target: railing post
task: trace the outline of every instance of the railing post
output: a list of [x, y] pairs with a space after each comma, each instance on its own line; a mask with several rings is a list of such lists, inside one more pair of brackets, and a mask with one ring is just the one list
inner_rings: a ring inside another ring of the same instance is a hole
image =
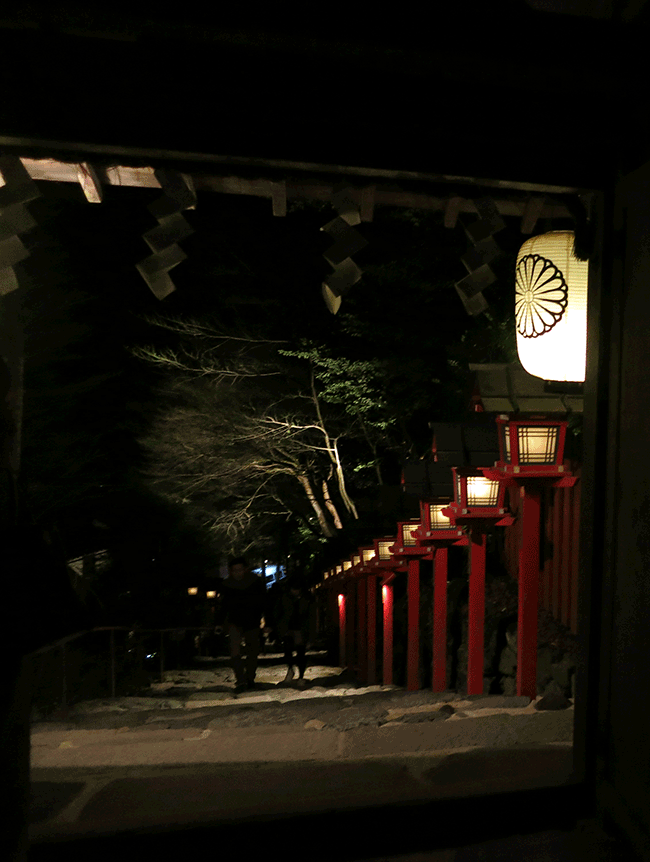
[[110, 634], [111, 658], [111, 697], [115, 699], [115, 652], [114, 633], [114, 629], [111, 629]]

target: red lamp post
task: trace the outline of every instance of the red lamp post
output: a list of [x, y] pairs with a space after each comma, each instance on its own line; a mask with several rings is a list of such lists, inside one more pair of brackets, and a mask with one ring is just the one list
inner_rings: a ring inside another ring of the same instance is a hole
[[420, 592], [419, 582], [420, 570], [420, 562], [423, 556], [430, 555], [432, 550], [419, 545], [415, 534], [421, 526], [420, 521], [399, 522], [397, 539], [391, 550], [396, 560], [406, 564], [407, 570], [407, 597], [408, 601], [407, 646], [407, 690], [414, 691], [419, 689], [419, 626]]
[[349, 619], [348, 580], [348, 573], [352, 566], [352, 560], [345, 560], [334, 568], [334, 574], [330, 582], [331, 596], [335, 599], [338, 618], [339, 632], [339, 663], [341, 667], [346, 667], [350, 657], [348, 642]]
[[[356, 669], [360, 682], [368, 682], [369, 656], [372, 655], [374, 663], [375, 639], [375, 622], [376, 616], [375, 603], [370, 607], [371, 593], [376, 598], [375, 581], [370, 564], [375, 555], [374, 546], [366, 546], [358, 549], [358, 553], [353, 556], [353, 571], [356, 584], [356, 613], [357, 657]], [[374, 581], [371, 585], [368, 580]]]
[[453, 546], [468, 546], [469, 540], [464, 530], [458, 527], [453, 527], [449, 518], [443, 514], [443, 509], [448, 507], [450, 500], [420, 501], [421, 517], [421, 527], [413, 533], [418, 544], [431, 551], [431, 555], [424, 558], [433, 560], [433, 637], [432, 652], [433, 656], [432, 679], [432, 688], [434, 692], [446, 691], [447, 685], [446, 670], [447, 620], [448, 547]]
[[482, 468], [483, 475], [488, 479], [499, 481], [502, 487], [519, 486], [522, 505], [522, 544], [519, 561], [517, 693], [535, 699], [537, 692], [537, 635], [540, 562], [540, 515], [542, 486], [569, 487], [574, 485], [578, 479], [571, 475], [568, 462], [564, 463], [564, 447], [566, 436], [567, 420], [534, 417], [511, 419], [505, 414], [497, 418], [499, 433], [500, 459], [493, 468]]
[[406, 571], [406, 567], [400, 564], [392, 555], [391, 549], [395, 543], [395, 539], [386, 537], [374, 540], [375, 556], [369, 565], [381, 576], [381, 584], [383, 619], [383, 663], [382, 680], [384, 685], [393, 685], [393, 588], [392, 583], [398, 572]]
[[450, 518], [452, 525], [465, 525], [469, 526], [470, 550], [469, 597], [468, 614], [468, 660], [467, 695], [483, 694], [484, 644], [486, 531], [489, 526], [510, 526], [515, 521], [505, 510], [505, 488], [499, 480], [484, 476], [480, 468], [466, 467], [453, 467], [452, 471], [454, 484], [454, 502], [442, 510], [442, 514]]

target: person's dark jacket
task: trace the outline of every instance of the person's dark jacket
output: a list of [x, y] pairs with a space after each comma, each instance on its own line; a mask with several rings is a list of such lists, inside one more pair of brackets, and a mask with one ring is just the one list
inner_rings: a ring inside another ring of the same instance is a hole
[[267, 593], [264, 581], [253, 573], [249, 573], [239, 581], [231, 577], [224, 580], [221, 590], [223, 622], [225, 626], [234, 625], [247, 630], [259, 628], [262, 617], [266, 617], [267, 609]]
[[274, 627], [276, 634], [280, 639], [286, 637], [288, 632], [296, 630], [300, 631], [305, 641], [310, 638], [312, 626], [312, 604], [308, 597], [303, 593], [295, 597], [288, 589], [281, 593], [274, 611]]

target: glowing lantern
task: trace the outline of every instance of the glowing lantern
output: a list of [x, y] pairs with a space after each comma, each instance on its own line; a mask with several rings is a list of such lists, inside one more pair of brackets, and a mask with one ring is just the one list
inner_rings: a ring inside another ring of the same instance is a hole
[[379, 540], [377, 543], [377, 558], [381, 561], [388, 561], [392, 559], [392, 554], [390, 550], [396, 541], [393, 537], [389, 539]]
[[197, 595], [198, 591], [198, 588], [194, 587], [192, 588], [188, 588], [188, 594], [191, 595]]
[[454, 477], [455, 493], [455, 501], [443, 510], [443, 514], [451, 518], [451, 523], [455, 526], [458, 522], [465, 523], [467, 519], [474, 520], [499, 518], [505, 514], [505, 485], [494, 478], [489, 478], [483, 475], [482, 468], [451, 468]]
[[[563, 462], [567, 424], [567, 420], [531, 417], [524, 419], [511, 419], [506, 415], [500, 415], [497, 419], [501, 459], [496, 466], [506, 468], [501, 474], [518, 473], [529, 475], [551, 475], [564, 472]], [[492, 474], [486, 474], [493, 478]]]
[[209, 598], [215, 598], [216, 596], [216, 591], [207, 591], [206, 595], [208, 599]]
[[588, 273], [588, 261], [578, 261], [573, 254], [574, 233], [570, 231], [556, 231], [529, 239], [522, 245], [517, 258], [515, 311], [518, 355], [522, 365], [529, 374], [545, 380], [583, 382], [585, 378], [586, 358]]

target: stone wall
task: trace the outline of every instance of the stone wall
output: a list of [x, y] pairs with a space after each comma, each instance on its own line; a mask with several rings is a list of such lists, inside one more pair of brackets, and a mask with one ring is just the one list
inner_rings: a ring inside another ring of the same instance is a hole
[[[486, 582], [484, 638], [484, 694], [516, 695], [518, 583], [506, 575]], [[576, 666], [578, 655], [576, 638], [568, 628], [556, 620], [548, 610], [539, 607], [538, 619], [537, 694], [561, 693], [568, 698], [574, 698]], [[448, 602], [447, 684], [449, 688], [463, 694], [467, 691], [468, 627], [468, 588], [466, 579], [456, 579], [448, 584]], [[425, 586], [422, 607], [423, 642], [421, 646], [423, 665], [422, 681], [427, 688], [430, 684], [432, 613], [429, 592]]]

